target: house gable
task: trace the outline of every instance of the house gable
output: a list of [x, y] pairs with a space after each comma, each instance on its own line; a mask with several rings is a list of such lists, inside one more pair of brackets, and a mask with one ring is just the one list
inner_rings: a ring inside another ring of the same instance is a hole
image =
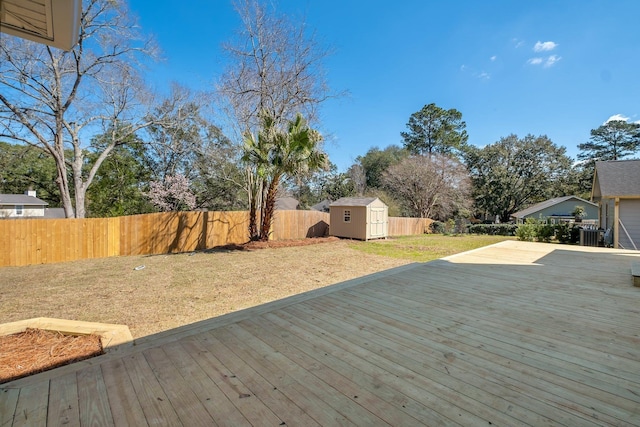
[[640, 160], [619, 160], [617, 161], [610, 161], [596, 162], [592, 192], [592, 200], [596, 200], [602, 198], [640, 198]]

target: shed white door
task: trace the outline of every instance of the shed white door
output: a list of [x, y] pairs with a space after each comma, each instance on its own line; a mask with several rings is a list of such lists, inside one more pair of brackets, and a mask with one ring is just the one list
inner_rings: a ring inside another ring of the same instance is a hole
[[384, 214], [384, 208], [373, 208], [372, 206], [371, 211], [370, 236], [370, 237], [374, 238], [379, 237], [385, 237], [384, 230], [384, 225], [385, 221]]
[[640, 249], [640, 200], [634, 200], [622, 199], [619, 203], [619, 233], [618, 240], [620, 248], [629, 249]]

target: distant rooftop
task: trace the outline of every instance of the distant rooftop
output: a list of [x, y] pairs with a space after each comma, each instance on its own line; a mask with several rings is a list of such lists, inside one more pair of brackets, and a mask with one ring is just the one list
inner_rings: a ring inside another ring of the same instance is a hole
[[592, 205], [597, 207], [597, 204], [591, 202], [576, 196], [570, 195], [572, 196], [564, 196], [550, 199], [533, 205], [527, 208], [517, 212], [511, 215], [512, 217], [519, 218], [523, 218], [529, 215], [534, 214], [537, 212], [558, 204], [568, 200], [575, 199], [584, 204]]
[[16, 205], [39, 206], [44, 206], [48, 205], [48, 203], [36, 197], [27, 195], [11, 194], [0, 194], [0, 205]]

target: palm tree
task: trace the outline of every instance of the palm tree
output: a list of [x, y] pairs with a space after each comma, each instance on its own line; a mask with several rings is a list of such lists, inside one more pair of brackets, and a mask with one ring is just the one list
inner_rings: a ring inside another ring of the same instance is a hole
[[[323, 137], [315, 130], [310, 128], [302, 115], [298, 114], [295, 119], [288, 122], [286, 131], [279, 129], [274, 119], [264, 114], [262, 127], [256, 139], [253, 134], [246, 134], [244, 142], [244, 151], [243, 160], [249, 164], [250, 168], [249, 180], [250, 188], [250, 212], [249, 233], [252, 240], [268, 240], [275, 207], [278, 188], [282, 179], [295, 176], [301, 173], [327, 168], [328, 156], [318, 147]], [[260, 227], [258, 228], [257, 212], [260, 207]]]

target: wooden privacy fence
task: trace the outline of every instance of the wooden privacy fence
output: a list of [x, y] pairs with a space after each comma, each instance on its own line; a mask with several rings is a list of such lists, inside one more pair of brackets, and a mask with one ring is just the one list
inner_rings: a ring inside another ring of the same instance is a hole
[[419, 235], [417, 234], [431, 233], [430, 226], [433, 220], [426, 218], [417, 218], [395, 217], [389, 217], [388, 230], [388, 236]]
[[[112, 218], [65, 219], [21, 219], [0, 221], [0, 266], [17, 266], [63, 262], [89, 258], [186, 252], [206, 249], [229, 244], [240, 244], [248, 241], [248, 212], [230, 211], [226, 212], [179, 212], [147, 214]], [[276, 211], [272, 229], [271, 240], [295, 239], [328, 235], [329, 213], [314, 211]], [[407, 218], [389, 218], [388, 235], [393, 236], [425, 233], [432, 221], [427, 219]]]

